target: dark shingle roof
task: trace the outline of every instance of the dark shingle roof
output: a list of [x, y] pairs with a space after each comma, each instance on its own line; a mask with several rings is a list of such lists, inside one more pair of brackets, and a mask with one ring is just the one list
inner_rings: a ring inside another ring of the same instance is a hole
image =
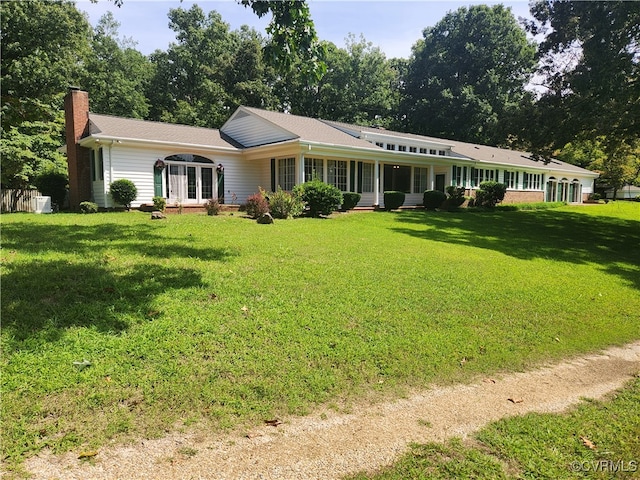
[[198, 145], [207, 147], [237, 148], [232, 139], [226, 138], [217, 129], [213, 129], [133, 119], [90, 113], [90, 135], [102, 135], [122, 139], [129, 139]]

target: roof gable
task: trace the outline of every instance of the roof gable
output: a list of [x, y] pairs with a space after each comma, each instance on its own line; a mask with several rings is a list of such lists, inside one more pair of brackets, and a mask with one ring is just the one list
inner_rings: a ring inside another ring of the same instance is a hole
[[240, 106], [236, 111], [222, 127], [221, 131], [245, 147], [251, 147], [281, 142], [295, 139], [297, 135], [276, 123], [272, 122], [260, 115], [258, 115], [249, 108]]

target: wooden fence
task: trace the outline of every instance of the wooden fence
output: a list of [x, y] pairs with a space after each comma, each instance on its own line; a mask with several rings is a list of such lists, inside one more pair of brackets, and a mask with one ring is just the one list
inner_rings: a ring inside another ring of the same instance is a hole
[[[18, 200], [15, 211], [22, 212], [34, 212], [34, 198], [43, 195], [37, 190], [24, 190], [22, 195]], [[12, 200], [13, 196], [16, 192], [16, 190], [6, 189], [0, 190], [1, 198], [1, 212], [12, 212]]]

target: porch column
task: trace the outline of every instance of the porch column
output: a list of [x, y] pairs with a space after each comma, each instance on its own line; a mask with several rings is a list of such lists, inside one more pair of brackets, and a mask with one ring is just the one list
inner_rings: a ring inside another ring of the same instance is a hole
[[380, 181], [379, 164], [379, 160], [375, 159], [374, 174], [375, 178], [374, 182], [375, 192], [375, 196], [374, 205], [379, 207], [380, 203]]
[[300, 170], [299, 175], [299, 181], [296, 183], [303, 184], [305, 181], [305, 158], [304, 154], [301, 154], [300, 159], [299, 165]]
[[429, 190], [434, 190], [435, 184], [435, 178], [434, 165], [429, 165]]

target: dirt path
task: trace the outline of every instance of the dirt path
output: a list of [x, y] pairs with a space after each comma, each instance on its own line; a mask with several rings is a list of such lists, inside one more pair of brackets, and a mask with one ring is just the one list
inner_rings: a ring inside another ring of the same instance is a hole
[[213, 438], [202, 435], [172, 435], [159, 440], [146, 440], [132, 446], [101, 449], [92, 464], [78, 460], [77, 452], [55, 457], [45, 453], [26, 462], [26, 468], [39, 479], [248, 479], [334, 479], [363, 470], [372, 470], [391, 463], [406, 450], [410, 442], [440, 441], [453, 436], [463, 437], [491, 422], [504, 417], [532, 412], [560, 412], [585, 397], [598, 398], [618, 388], [640, 372], [640, 341], [632, 344], [529, 372], [512, 374], [482, 380], [474, 384], [431, 389], [402, 400], [371, 406], [358, 407], [348, 414], [339, 414], [328, 410], [300, 418], [285, 419], [281, 425], [260, 427], [244, 438], [239, 434]]

